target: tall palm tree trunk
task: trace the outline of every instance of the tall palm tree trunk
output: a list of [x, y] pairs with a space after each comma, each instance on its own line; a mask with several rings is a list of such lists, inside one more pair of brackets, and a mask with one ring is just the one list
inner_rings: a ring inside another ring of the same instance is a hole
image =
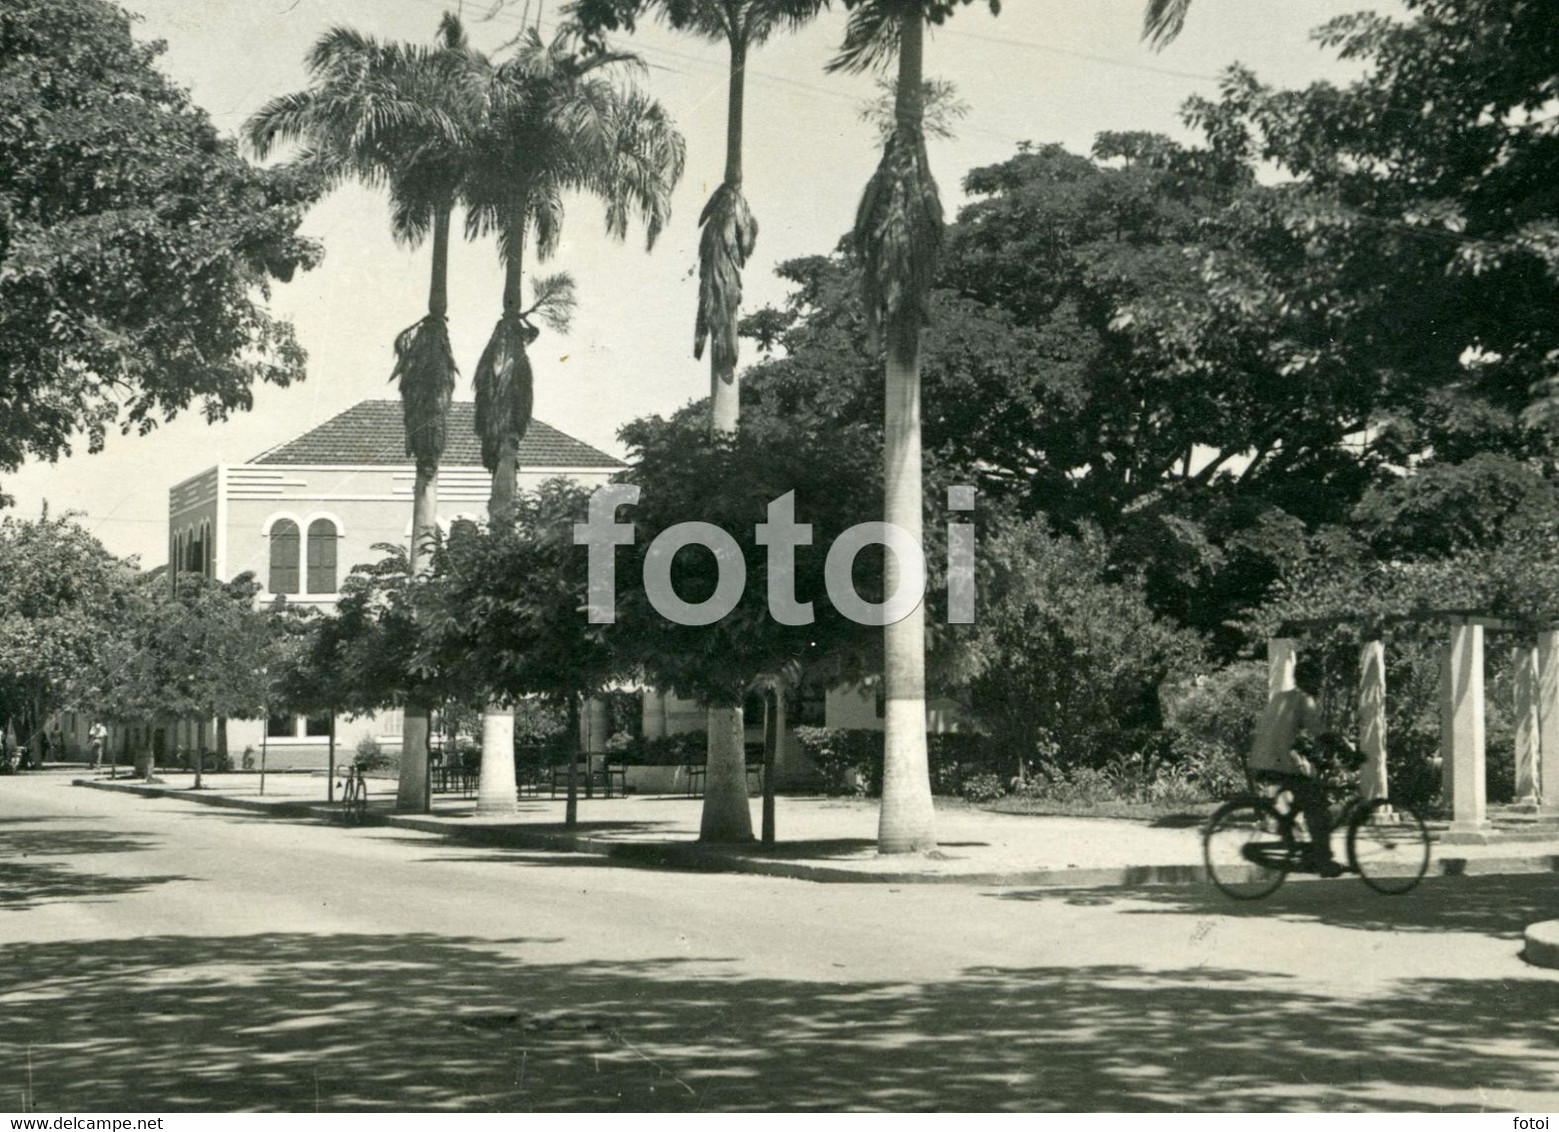
[[[704, 801], [701, 816], [700, 841], [734, 843], [754, 840], [747, 786], [743, 708], [739, 705], [710, 705], [706, 714], [707, 747]], [[737, 36], [731, 40], [726, 171], [722, 190], [732, 214], [728, 218], [706, 209], [706, 242], [713, 236], [727, 240], [727, 251], [736, 250], [733, 260], [745, 259], [752, 238], [745, 233], [751, 221], [741, 197], [744, 90], [746, 47]], [[736, 376], [736, 324], [739, 313], [737, 302], [728, 301], [720, 314], [727, 324], [709, 328], [714, 341], [711, 351], [711, 430], [715, 436], [736, 434], [739, 420], [739, 387]], [[736, 277], [727, 284], [739, 295], [739, 261], [722, 265]], [[731, 233], [709, 232], [709, 227], [735, 225]], [[700, 265], [706, 273], [713, 270], [708, 254]]]
[[[517, 812], [517, 788], [513, 754], [514, 732], [514, 710], [498, 702], [484, 703], [482, 718], [482, 755], [478, 788], [477, 812], [482, 815], [509, 815]], [[508, 405], [498, 407], [505, 421], [492, 474], [488, 519], [495, 527], [512, 523], [516, 505], [517, 455], [520, 437], [510, 425]], [[505, 279], [502, 320], [519, 320], [523, 299], [523, 255], [526, 212], [519, 208], [517, 223], [513, 223], [505, 251]], [[514, 339], [519, 351], [518, 363], [525, 366], [523, 334]]]
[[[428, 800], [429, 750], [431, 714], [430, 706], [419, 699], [410, 699], [404, 709], [401, 759], [397, 787], [397, 808], [419, 810], [426, 808]], [[413, 584], [425, 576], [430, 564], [431, 545], [436, 536], [438, 504], [437, 461], [420, 458], [416, 461], [414, 484], [412, 535], [409, 553], [409, 569]], [[448, 315], [447, 285], [451, 208], [446, 206], [436, 209], [432, 227], [432, 262], [427, 319], [443, 321]]]
[[[884, 627], [885, 763], [879, 826], [879, 853], [928, 852], [936, 847], [926, 736], [924, 611], [923, 601], [906, 618]], [[914, 310], [888, 326], [885, 391], [885, 521], [909, 532], [917, 546], [922, 544], [922, 469], [920, 415], [920, 313]], [[922, 113], [923, 23], [918, 4], [902, 16], [896, 113], [902, 125], [920, 131]], [[896, 592], [900, 571], [895, 554], [885, 554], [885, 595]]]
[[[714, 328], [715, 348], [711, 350], [711, 429], [716, 434], [734, 434], [738, 431], [740, 386], [736, 371], [736, 350], [722, 348], [721, 342], [735, 342], [736, 307], [732, 304], [730, 326]], [[743, 177], [742, 158], [746, 46], [739, 39], [733, 38], [730, 47], [730, 69], [728, 89], [727, 151], [724, 184], [726, 191], [737, 196], [741, 193]]]

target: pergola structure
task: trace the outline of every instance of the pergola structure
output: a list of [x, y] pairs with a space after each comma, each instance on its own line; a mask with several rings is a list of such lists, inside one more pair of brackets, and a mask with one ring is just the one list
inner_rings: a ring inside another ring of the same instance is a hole
[[[1360, 773], [1360, 793], [1366, 797], [1389, 797], [1387, 772], [1385, 634], [1390, 623], [1437, 623], [1449, 629], [1449, 639], [1441, 650], [1440, 708], [1442, 785], [1452, 815], [1451, 832], [1473, 835], [1487, 831], [1484, 654], [1486, 633], [1518, 635], [1513, 647], [1515, 735], [1515, 804], [1550, 819], [1559, 819], [1559, 627], [1463, 610], [1441, 610], [1376, 619], [1368, 623], [1360, 649], [1358, 695], [1358, 748], [1366, 758]], [[1299, 636], [1306, 630], [1333, 628], [1356, 619], [1337, 617], [1284, 622], [1268, 642], [1269, 696], [1293, 688]]]

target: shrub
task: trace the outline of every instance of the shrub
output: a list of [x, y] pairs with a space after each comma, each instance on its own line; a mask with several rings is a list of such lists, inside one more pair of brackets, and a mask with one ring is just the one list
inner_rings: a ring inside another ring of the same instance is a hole
[[970, 775], [962, 782], [961, 793], [964, 798], [975, 804], [983, 804], [995, 801], [1007, 794], [1003, 781], [998, 775], [987, 773]]
[[[199, 753], [200, 763], [203, 772], [226, 772], [232, 769], [231, 756], [220, 756], [216, 751], [204, 750]], [[196, 754], [188, 749], [179, 753], [179, 762], [182, 768], [189, 771], [194, 771]]]
[[1097, 530], [1087, 529], [1077, 538], [1054, 535], [1038, 520], [1011, 525], [990, 540], [984, 552], [993, 574], [971, 646], [973, 675], [969, 685], [975, 707], [995, 746], [1012, 765], [1034, 758], [1036, 737], [1044, 736], [1057, 745], [1061, 762], [1099, 766], [1140, 746], [1147, 734], [1159, 727], [1158, 688], [1170, 672], [1194, 665], [1201, 652], [1198, 637], [1153, 615], [1140, 577], [1113, 575], [1106, 541]]
[[384, 752], [378, 741], [371, 736], [364, 736], [357, 744], [352, 764], [366, 772], [387, 769], [391, 764], [391, 760]]
[[616, 760], [626, 765], [669, 766], [701, 765], [707, 756], [707, 735], [702, 729], [651, 738], [618, 734], [608, 745]]
[[880, 793], [883, 758], [883, 733], [879, 731], [814, 727], [799, 727], [794, 730], [795, 737], [816, 767], [822, 779], [824, 792], [831, 795], [864, 796]]

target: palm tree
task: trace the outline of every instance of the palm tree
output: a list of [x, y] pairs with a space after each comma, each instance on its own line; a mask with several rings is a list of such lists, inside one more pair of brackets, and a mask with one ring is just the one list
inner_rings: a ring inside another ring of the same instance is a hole
[[[392, 230], [397, 241], [416, 247], [431, 235], [432, 261], [427, 315], [395, 338], [392, 380], [398, 383], [403, 405], [406, 449], [415, 466], [410, 568], [414, 577], [424, 572], [437, 527], [437, 472], [446, 442], [447, 420], [457, 374], [447, 327], [447, 276], [451, 216], [459, 198], [471, 143], [473, 106], [465, 76], [472, 59], [460, 19], [444, 13], [434, 49], [382, 42], [340, 26], [324, 34], [308, 55], [311, 88], [274, 99], [249, 120], [246, 130], [252, 147], [263, 158], [279, 139], [304, 144], [303, 159], [331, 179], [351, 177], [388, 188], [392, 205]], [[403, 809], [425, 806], [430, 712], [426, 703], [406, 704], [397, 805]]]
[[[755, 246], [759, 227], [743, 193], [743, 150], [746, 65], [749, 52], [779, 31], [797, 29], [816, 16], [828, 0], [575, 0], [568, 10], [591, 32], [632, 26], [637, 16], [654, 9], [672, 28], [728, 45], [729, 61], [725, 176], [700, 213], [699, 288], [693, 355], [700, 360], [708, 344], [711, 370], [710, 427], [715, 436], [736, 434], [739, 420], [738, 335], [743, 269]], [[753, 838], [747, 791], [742, 708], [738, 705], [711, 705], [707, 712], [708, 747], [700, 840], [722, 842], [747, 842]]]
[[[882, 67], [896, 57], [898, 65], [893, 122], [880, 163], [862, 195], [852, 238], [862, 267], [862, 292], [870, 335], [885, 349], [884, 517], [922, 542], [922, 471], [920, 429], [920, 334], [926, 323], [943, 237], [943, 211], [924, 145], [924, 29], [927, 22], [941, 23], [959, 7], [979, 0], [845, 0], [852, 11], [841, 52], [830, 68], [857, 72]], [[879, 828], [879, 853], [931, 852], [936, 845], [926, 740], [924, 614], [923, 602], [904, 618], [884, 627], [885, 761]], [[1181, 30], [1190, 0], [1149, 0], [1143, 36], [1161, 47]], [[885, 594], [897, 591], [899, 572], [895, 555], [885, 555]], [[985, 0], [994, 15], [1000, 12], [1000, 0]]]
[[[574, 305], [573, 282], [562, 274], [536, 280], [532, 307], [523, 308], [524, 255], [528, 240], [534, 236], [538, 260], [548, 259], [558, 246], [564, 216], [563, 196], [580, 191], [604, 201], [606, 233], [623, 240], [635, 214], [645, 226], [647, 248], [652, 246], [670, 216], [670, 197], [684, 167], [683, 140], [660, 105], [620, 75], [637, 58], [590, 47], [575, 29], [565, 28], [547, 43], [536, 30], [524, 31], [511, 55], [500, 64], [487, 63], [481, 82], [486, 117], [478, 141], [469, 192], [468, 230], [473, 234], [496, 234], [505, 269], [502, 312], [475, 372], [477, 426], [485, 465], [492, 474], [489, 516], [495, 527], [514, 521], [518, 448], [531, 419], [534, 377], [526, 349], [539, 333], [531, 317], [564, 331]], [[512, 733], [512, 713], [489, 704], [483, 715], [484, 748]], [[489, 793], [486, 759], [479, 796]], [[511, 766], [507, 789], [510, 807], [514, 797]], [[569, 813], [575, 812], [571, 783]]]

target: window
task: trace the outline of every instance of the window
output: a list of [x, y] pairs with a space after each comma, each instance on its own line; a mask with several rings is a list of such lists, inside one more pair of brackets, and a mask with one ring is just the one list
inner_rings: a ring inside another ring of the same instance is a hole
[[270, 535], [271, 542], [270, 551], [269, 590], [275, 594], [296, 594], [300, 593], [299, 562], [300, 539], [298, 525], [291, 520], [283, 519], [273, 524]]
[[330, 733], [331, 717], [329, 712], [319, 714], [309, 715], [305, 722], [305, 735], [309, 737], [328, 737]]
[[333, 522], [327, 519], [317, 519], [309, 524], [307, 553], [308, 571], [308, 592], [312, 594], [331, 594], [337, 592], [337, 531]]
[[797, 707], [793, 725], [821, 727], [826, 725], [826, 688], [811, 684], [804, 684], [799, 691]]
[[291, 714], [273, 714], [268, 717], [267, 724], [267, 737], [272, 738], [293, 738], [296, 734], [296, 716]]

